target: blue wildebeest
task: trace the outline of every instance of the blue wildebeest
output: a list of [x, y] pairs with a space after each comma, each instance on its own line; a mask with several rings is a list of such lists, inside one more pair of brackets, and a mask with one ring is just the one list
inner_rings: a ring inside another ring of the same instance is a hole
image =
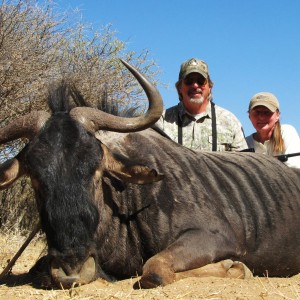
[[263, 274], [267, 272], [269, 276], [288, 276], [300, 272], [300, 236], [298, 232], [300, 225], [300, 204], [299, 171], [287, 167], [275, 159], [267, 156], [250, 153], [196, 153], [169, 140], [151, 128], [162, 113], [162, 100], [156, 88], [139, 72], [124, 62], [143, 87], [149, 99], [149, 109], [145, 115], [133, 118], [123, 118], [109, 115], [92, 108], [78, 107], [69, 111], [65, 102], [69, 88], [63, 87], [51, 96], [50, 105], [52, 116], [45, 112], [34, 112], [15, 121], [0, 130], [0, 144], [21, 137], [29, 137], [29, 143], [18, 155], [0, 166], [0, 188], [5, 189], [22, 175], [30, 176], [35, 193], [42, 226], [47, 238], [48, 256], [34, 270], [46, 265], [51, 283], [67, 288], [75, 284], [86, 284], [100, 277], [110, 280], [140, 275], [140, 287], [149, 288], [167, 284], [188, 276], [216, 276], [244, 278], [253, 275], [246, 266], [255, 274]]

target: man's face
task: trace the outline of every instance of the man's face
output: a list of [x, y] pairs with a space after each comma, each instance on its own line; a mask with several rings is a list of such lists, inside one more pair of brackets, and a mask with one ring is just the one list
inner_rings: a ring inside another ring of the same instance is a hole
[[192, 103], [201, 105], [208, 97], [210, 95], [211, 89], [209, 85], [208, 80], [198, 73], [192, 73], [188, 75], [187, 75], [185, 79], [181, 81], [181, 82], [178, 88], [178, 92], [182, 95], [182, 98], [183, 104], [190, 104]]

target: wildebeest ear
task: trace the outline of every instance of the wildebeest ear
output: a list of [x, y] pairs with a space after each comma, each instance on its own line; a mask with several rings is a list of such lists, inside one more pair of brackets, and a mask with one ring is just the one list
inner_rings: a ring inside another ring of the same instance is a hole
[[142, 165], [126, 166], [119, 160], [114, 157], [109, 150], [104, 144], [100, 144], [103, 150], [103, 159], [105, 170], [112, 173], [120, 179], [126, 182], [138, 184], [145, 184], [154, 182], [162, 180], [164, 176], [163, 174], [159, 174], [156, 170]]
[[23, 175], [24, 173], [21, 167], [20, 166], [19, 160], [15, 158], [8, 160], [2, 164], [0, 166], [0, 190], [6, 189], [7, 188], [16, 181], [19, 177]]

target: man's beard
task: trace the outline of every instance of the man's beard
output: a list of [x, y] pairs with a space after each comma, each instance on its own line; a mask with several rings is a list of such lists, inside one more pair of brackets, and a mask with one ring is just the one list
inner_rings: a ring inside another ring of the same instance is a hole
[[201, 97], [189, 98], [189, 102], [193, 103], [194, 104], [201, 104], [205, 101], [204, 100], [203, 94]]

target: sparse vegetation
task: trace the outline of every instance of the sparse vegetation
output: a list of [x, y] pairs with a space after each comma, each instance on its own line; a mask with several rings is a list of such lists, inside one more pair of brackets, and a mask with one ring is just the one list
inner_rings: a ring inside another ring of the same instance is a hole
[[[136, 81], [120, 62], [118, 58], [122, 58], [134, 65], [149, 78], [152, 82], [157, 83], [158, 70], [154, 61], [150, 59], [148, 49], [138, 53], [126, 50], [126, 43], [118, 39], [116, 33], [110, 24], [104, 24], [102, 28], [94, 30], [92, 26], [81, 22], [79, 12], [57, 13], [55, 5], [52, 1], [38, 2], [34, 0], [2, 0], [0, 8], [0, 127], [4, 126], [17, 117], [35, 110], [48, 110], [47, 103], [48, 87], [52, 82], [64, 79], [70, 81], [76, 85], [85, 99], [85, 104], [103, 109], [121, 110], [127, 110], [134, 107], [143, 112], [146, 96]], [[30, 228], [38, 217], [34, 201], [34, 197], [27, 178], [19, 180], [11, 189], [0, 192], [0, 226], [10, 230], [16, 227], [26, 229]], [[17, 140], [4, 145], [0, 145], [0, 163], [17, 154], [27, 141]]]

